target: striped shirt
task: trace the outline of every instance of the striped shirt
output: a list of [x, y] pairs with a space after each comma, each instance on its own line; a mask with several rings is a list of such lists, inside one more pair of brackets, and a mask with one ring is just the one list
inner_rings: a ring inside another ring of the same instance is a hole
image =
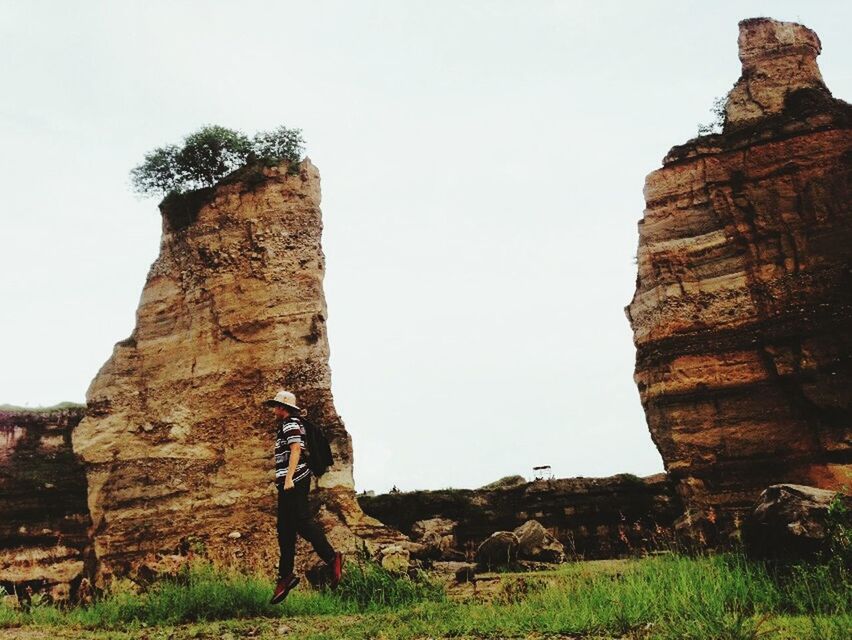
[[282, 483], [286, 476], [290, 461], [290, 445], [297, 442], [301, 448], [301, 452], [292, 481], [297, 482], [310, 476], [310, 470], [306, 462], [306, 443], [305, 428], [299, 419], [293, 415], [280, 422], [277, 428], [274, 458], [275, 458], [276, 480]]

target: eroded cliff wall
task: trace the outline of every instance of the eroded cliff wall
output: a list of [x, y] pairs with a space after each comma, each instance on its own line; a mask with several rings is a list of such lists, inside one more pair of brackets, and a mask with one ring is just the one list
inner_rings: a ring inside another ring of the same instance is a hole
[[852, 195], [852, 106], [833, 98], [823, 82], [815, 60], [822, 45], [814, 32], [798, 24], [755, 19], [740, 22], [739, 50], [743, 74], [727, 97], [725, 126], [721, 134], [700, 137], [670, 151], [661, 168], [647, 176], [645, 187], [646, 210], [639, 224], [638, 274], [635, 294], [627, 310], [637, 350], [635, 376], [651, 434], [689, 507], [717, 506], [728, 515], [749, 509], [761, 490], [771, 483], [790, 482], [836, 489], [852, 481]]
[[497, 530], [511, 531], [531, 518], [537, 520], [565, 545], [567, 553], [574, 558], [608, 558], [667, 548], [674, 539], [674, 525], [683, 508], [673, 486], [663, 473], [646, 478], [624, 475], [605, 478], [569, 478], [537, 481], [506, 487], [405, 492], [358, 497], [365, 512], [409, 535], [416, 521], [439, 517], [457, 522], [455, 536], [459, 551], [472, 552], [485, 539]]
[[84, 415], [84, 407], [73, 407], [48, 411], [8, 410], [0, 409], [0, 586], [10, 593], [19, 593], [28, 587], [47, 590], [56, 600], [71, 597], [84, 576], [84, 565], [88, 544], [87, 529], [90, 524], [86, 502], [86, 481], [84, 471], [72, 452], [71, 433]]
[[212, 189], [181, 201], [164, 203], [162, 245], [143, 288], [133, 335], [119, 343], [87, 391], [88, 415], [74, 431], [73, 446], [85, 464], [99, 581], [109, 574], [131, 572], [134, 563], [150, 553], [172, 553], [188, 546], [202, 549], [219, 562], [273, 570], [277, 557], [273, 460], [274, 421], [262, 402], [280, 388], [292, 389], [311, 417], [326, 428], [337, 463], [321, 481], [322, 520], [333, 542], [344, 549], [354, 548], [353, 532], [368, 537], [380, 530], [379, 523], [363, 515], [353, 495], [351, 442], [332, 400], [323, 284], [324, 258], [321, 248], [320, 176], [308, 159], [293, 172], [286, 167], [248, 168]]

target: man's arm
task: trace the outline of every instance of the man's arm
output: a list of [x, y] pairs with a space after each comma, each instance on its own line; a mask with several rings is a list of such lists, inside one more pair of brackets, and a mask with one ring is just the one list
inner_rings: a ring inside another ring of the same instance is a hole
[[298, 466], [301, 452], [301, 447], [299, 442], [294, 442], [289, 445], [290, 453], [289, 463], [284, 483], [284, 490], [291, 489], [294, 487], [293, 479], [296, 468]]

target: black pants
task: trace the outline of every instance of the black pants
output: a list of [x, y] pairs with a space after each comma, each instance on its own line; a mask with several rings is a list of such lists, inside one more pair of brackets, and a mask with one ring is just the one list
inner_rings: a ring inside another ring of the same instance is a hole
[[285, 577], [293, 572], [295, 553], [296, 535], [300, 535], [310, 543], [321, 559], [328, 563], [333, 561], [335, 552], [326, 537], [322, 529], [314, 522], [309, 513], [308, 496], [312, 476], [308, 477], [296, 482], [293, 489], [283, 490], [283, 481], [278, 484], [278, 502], [277, 529], [280, 552], [279, 577]]

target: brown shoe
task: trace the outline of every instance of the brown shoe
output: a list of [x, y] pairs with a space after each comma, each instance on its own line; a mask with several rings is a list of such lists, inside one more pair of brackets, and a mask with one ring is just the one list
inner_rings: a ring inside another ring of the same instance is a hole
[[276, 604], [282, 601], [295, 586], [299, 583], [300, 579], [291, 573], [287, 576], [278, 580], [275, 590], [269, 604]]
[[330, 587], [333, 589], [337, 587], [341, 579], [343, 562], [343, 554], [340, 552], [336, 552], [334, 558], [330, 564], [331, 568], [331, 574]]

